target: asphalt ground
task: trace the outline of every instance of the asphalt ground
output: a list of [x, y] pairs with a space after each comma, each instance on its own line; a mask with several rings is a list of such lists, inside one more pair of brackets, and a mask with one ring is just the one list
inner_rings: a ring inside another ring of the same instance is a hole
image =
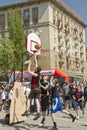
[[[33, 114], [28, 117], [25, 118], [27, 119], [23, 122], [16, 123], [11, 125], [7, 124], [6, 123], [4, 119], [5, 119], [6, 112], [2, 112], [1, 110], [0, 115], [0, 130], [48, 130], [52, 128], [53, 125], [50, 114], [49, 116], [46, 116], [46, 122], [44, 126], [43, 127], [39, 127], [38, 123], [39, 125], [42, 119], [42, 115], [38, 120], [34, 121], [33, 119], [35, 116], [35, 114]], [[80, 118], [78, 121], [76, 118], [75, 122], [72, 123], [72, 121], [70, 117], [60, 112], [58, 112], [55, 114], [58, 127], [58, 130], [87, 130], [87, 106], [85, 110], [85, 117], [82, 116], [82, 112], [80, 110]], [[69, 111], [75, 115], [75, 111], [73, 110], [69, 110]]]

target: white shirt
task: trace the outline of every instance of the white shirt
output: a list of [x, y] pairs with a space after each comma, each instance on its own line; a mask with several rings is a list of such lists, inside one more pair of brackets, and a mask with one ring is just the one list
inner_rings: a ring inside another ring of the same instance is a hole
[[12, 88], [8, 93], [8, 99], [11, 100], [12, 98], [13, 92]]
[[5, 90], [1, 89], [0, 92], [0, 94], [1, 100], [5, 100], [6, 98], [5, 94]]

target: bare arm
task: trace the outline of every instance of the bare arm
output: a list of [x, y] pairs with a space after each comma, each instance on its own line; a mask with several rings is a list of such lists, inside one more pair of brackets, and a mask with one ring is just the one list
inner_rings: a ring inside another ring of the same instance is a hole
[[32, 76], [37, 77], [39, 75], [31, 71], [31, 61], [29, 61], [28, 67], [28, 71]]
[[51, 87], [54, 87], [53, 80], [53, 75], [50, 80], [50, 83]]
[[28, 66], [28, 71], [30, 71], [31, 67], [31, 61], [29, 59]]
[[48, 89], [48, 85], [44, 86], [40, 83], [39, 82], [40, 87], [44, 89], [45, 90], [47, 90]]
[[38, 55], [35, 55], [35, 66], [37, 69], [38, 65]]

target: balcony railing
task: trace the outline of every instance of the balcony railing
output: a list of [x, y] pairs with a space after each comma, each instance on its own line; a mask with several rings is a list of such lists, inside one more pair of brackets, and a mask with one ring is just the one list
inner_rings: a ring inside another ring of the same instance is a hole
[[59, 34], [58, 37], [59, 42], [62, 38], [62, 34]]
[[62, 47], [63, 45], [62, 41], [61, 43], [60, 41], [58, 44], [58, 47]]
[[64, 64], [65, 60], [62, 58], [63, 59], [59, 59], [59, 63], [60, 63]]

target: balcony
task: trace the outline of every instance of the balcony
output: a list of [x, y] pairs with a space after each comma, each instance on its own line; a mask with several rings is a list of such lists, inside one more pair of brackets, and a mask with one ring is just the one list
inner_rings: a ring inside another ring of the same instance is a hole
[[63, 24], [61, 20], [58, 20], [58, 29], [59, 31], [63, 29]]
[[66, 50], [69, 50], [70, 48], [70, 44], [66, 45]]
[[76, 35], [74, 35], [74, 40], [77, 40], [78, 38], [78, 36]]
[[70, 58], [70, 53], [66, 53], [66, 57]]
[[74, 46], [78, 46], [78, 42], [73, 43], [76, 45]]
[[60, 49], [59, 54], [59, 55], [63, 55], [63, 53]]
[[65, 61], [62, 57], [60, 60], [59, 58], [59, 63], [65, 64], [64, 63]]
[[65, 37], [65, 41], [66, 43], [69, 42], [69, 39], [66, 35]]
[[81, 51], [83, 49], [83, 45], [81, 45], [80, 48]]
[[80, 66], [80, 64], [78, 63], [76, 63], [76, 68], [79, 68]]
[[61, 42], [59, 42], [58, 45], [59, 48], [63, 46], [63, 43]]
[[79, 62], [79, 58], [80, 59], [78, 54], [77, 56], [76, 54], [75, 58], [77, 62]]
[[80, 43], [83, 43], [84, 40], [81, 38], [80, 39]]
[[83, 49], [81, 52], [80, 50], [80, 55], [83, 55], [84, 53]]
[[65, 33], [66, 35], [69, 34], [69, 27], [68, 23], [65, 23]]
[[84, 57], [82, 57], [84, 56], [80, 57], [82, 63], [84, 61]]
[[59, 34], [58, 37], [59, 42], [62, 38], [62, 34]]

